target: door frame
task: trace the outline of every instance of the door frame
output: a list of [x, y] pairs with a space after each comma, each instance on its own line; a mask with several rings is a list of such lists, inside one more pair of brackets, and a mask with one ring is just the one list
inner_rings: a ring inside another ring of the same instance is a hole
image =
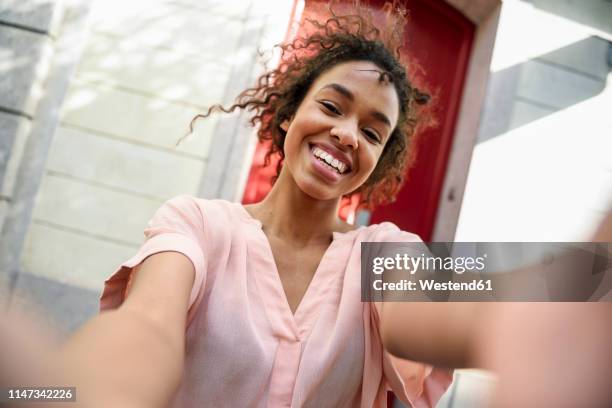
[[502, 3], [501, 0], [474, 0], [470, 1], [454, 0], [445, 0], [468, 18], [476, 25], [470, 58], [464, 82], [464, 86], [450, 152], [448, 159], [446, 172], [443, 183], [432, 233], [432, 241], [450, 242], [454, 239], [473, 150], [476, 141], [490, 70], [490, 66]]

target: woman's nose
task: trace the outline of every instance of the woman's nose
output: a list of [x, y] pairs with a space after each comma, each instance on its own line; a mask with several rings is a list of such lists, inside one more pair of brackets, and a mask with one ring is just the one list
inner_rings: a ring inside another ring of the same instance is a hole
[[358, 141], [357, 136], [355, 132], [345, 128], [335, 127], [330, 131], [331, 136], [337, 138], [341, 144], [352, 147], [353, 149], [357, 149], [358, 145]]

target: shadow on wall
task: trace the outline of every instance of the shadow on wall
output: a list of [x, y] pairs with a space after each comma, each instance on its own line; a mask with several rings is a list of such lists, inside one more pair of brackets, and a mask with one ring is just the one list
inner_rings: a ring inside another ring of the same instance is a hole
[[606, 88], [607, 77], [612, 68], [612, 43], [597, 36], [591, 36], [582, 40], [505, 69], [492, 73], [489, 80], [482, 124], [477, 143], [481, 143], [492, 138], [598, 95]]
[[18, 132], [25, 132], [34, 115], [37, 99], [37, 81], [42, 80], [46, 72], [46, 57], [49, 52], [49, 46], [60, 15], [52, 0], [27, 1], [5, 0], [0, 2], [0, 192], [0, 201], [8, 201], [13, 192], [6, 186], [12, 184], [6, 181], [8, 164]]

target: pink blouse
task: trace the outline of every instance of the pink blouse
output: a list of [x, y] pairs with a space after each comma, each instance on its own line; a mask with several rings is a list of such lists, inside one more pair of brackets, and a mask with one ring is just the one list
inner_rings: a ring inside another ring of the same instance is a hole
[[378, 329], [378, 314], [373, 304], [360, 302], [360, 241], [420, 241], [418, 236], [402, 231], [389, 222], [359, 228], [346, 233], [333, 233], [333, 240], [324, 255], [309, 286], [294, 315], [291, 311], [284, 292], [269, 243], [259, 221], [253, 218], [241, 204], [220, 200], [208, 200], [182, 195], [163, 203], [144, 230], [145, 241], [135, 256], [121, 264], [105, 283], [100, 302], [100, 311], [117, 308], [123, 301], [128, 290], [133, 268], [150, 255], [165, 251], [176, 251], [185, 254], [195, 266], [195, 280], [190, 298], [186, 332], [186, 357], [183, 378], [171, 407], [386, 407], [387, 391], [391, 389], [402, 402], [415, 408], [433, 407], [453, 380], [451, 371], [393, 357], [383, 350]]

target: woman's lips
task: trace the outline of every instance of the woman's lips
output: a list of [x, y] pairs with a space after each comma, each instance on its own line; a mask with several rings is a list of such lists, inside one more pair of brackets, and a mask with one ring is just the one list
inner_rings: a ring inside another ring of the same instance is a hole
[[352, 160], [347, 154], [340, 151], [334, 147], [328, 144], [324, 143], [319, 143], [315, 144], [310, 144], [311, 149], [315, 148], [329, 155], [333, 158], [337, 160], [345, 166], [345, 170], [341, 171], [341, 175], [342, 174], [346, 173], [351, 170], [352, 166]]
[[322, 176], [322, 177], [331, 182], [337, 182], [343, 175], [340, 174], [334, 169], [327, 164], [322, 161], [314, 155], [313, 150], [313, 146], [309, 144], [309, 154], [310, 160], [316, 172]]

